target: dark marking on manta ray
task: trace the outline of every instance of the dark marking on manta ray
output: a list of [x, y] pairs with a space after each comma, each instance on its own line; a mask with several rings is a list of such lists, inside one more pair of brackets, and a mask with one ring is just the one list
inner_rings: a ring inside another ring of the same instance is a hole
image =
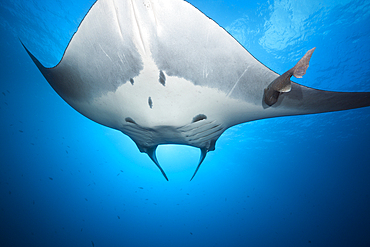
[[192, 123], [193, 123], [203, 120], [207, 119], [207, 116], [203, 114], [199, 114], [193, 118]]
[[132, 78], [130, 78], [130, 82], [133, 86], [134, 84], [134, 79]]
[[165, 86], [166, 78], [162, 70], [160, 70], [159, 77], [159, 82], [164, 86]]
[[149, 106], [152, 110], [153, 104], [153, 102], [150, 96], [148, 99], [148, 102]]
[[125, 120], [126, 122], [136, 124], [136, 123], [132, 118], [129, 117], [125, 118]]

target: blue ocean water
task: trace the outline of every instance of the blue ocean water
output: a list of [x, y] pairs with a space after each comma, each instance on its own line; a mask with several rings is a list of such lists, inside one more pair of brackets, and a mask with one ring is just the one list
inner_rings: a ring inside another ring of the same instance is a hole
[[[166, 181], [147, 155], [140, 153], [131, 139], [119, 132], [94, 123], [74, 110], [55, 93], [33, 63], [21, 45], [20, 38], [45, 66], [53, 66], [57, 64], [74, 32], [94, 1], [90, 0], [14, 0], [10, 1], [2, 0], [0, 4], [0, 127], [1, 131], [0, 166], [0, 246], [219, 246], [370, 246], [370, 107], [340, 112], [260, 120], [236, 126], [226, 131], [217, 142], [215, 152], [210, 152], [193, 181], [188, 182], [199, 160], [199, 150], [188, 146], [167, 145], [158, 147], [158, 159], [171, 181]], [[251, 1], [191, 0], [192, 4], [227, 30], [253, 55], [272, 70], [282, 73], [291, 68], [308, 49], [317, 46], [306, 75], [294, 81], [307, 86], [334, 91], [370, 91], [370, 1], [330, 0], [326, 1], [312, 0]]]

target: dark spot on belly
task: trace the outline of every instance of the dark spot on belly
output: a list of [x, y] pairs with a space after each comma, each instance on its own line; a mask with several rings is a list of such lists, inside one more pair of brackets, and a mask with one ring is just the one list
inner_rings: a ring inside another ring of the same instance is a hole
[[193, 118], [192, 123], [203, 120], [207, 119], [207, 116], [203, 114], [199, 114]]
[[159, 77], [159, 82], [164, 86], [165, 86], [166, 78], [162, 70], [160, 70]]
[[148, 102], [149, 106], [152, 110], [153, 104], [153, 102], [150, 96], [148, 99]]
[[134, 84], [134, 79], [132, 78], [130, 78], [130, 82], [133, 86]]
[[136, 124], [136, 123], [132, 118], [129, 117], [125, 118], [125, 120], [126, 122]]

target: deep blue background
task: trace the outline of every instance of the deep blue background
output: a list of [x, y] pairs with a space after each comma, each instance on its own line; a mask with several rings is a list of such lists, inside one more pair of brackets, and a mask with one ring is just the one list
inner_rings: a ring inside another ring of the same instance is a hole
[[[370, 246], [370, 108], [323, 114], [261, 120], [236, 126], [226, 131], [217, 142], [216, 151], [210, 152], [194, 180], [189, 182], [199, 157], [199, 150], [190, 147], [169, 145], [158, 147], [158, 158], [171, 181], [166, 181], [149, 158], [138, 151], [136, 145], [120, 132], [101, 126], [83, 117], [63, 101], [51, 88], [28, 56], [18, 40], [19, 37], [44, 65], [52, 66], [58, 63], [69, 40], [94, 1], [90, 0], [0, 0], [0, 246], [90, 246], [129, 246]], [[316, 47], [307, 74], [296, 82], [320, 89], [342, 91], [370, 91], [370, 1], [318, 1], [311, 0], [252, 1], [230, 0], [226, 1], [194, 0], [190, 2], [226, 29], [260, 61], [278, 73], [282, 73], [294, 65], [307, 50]]]

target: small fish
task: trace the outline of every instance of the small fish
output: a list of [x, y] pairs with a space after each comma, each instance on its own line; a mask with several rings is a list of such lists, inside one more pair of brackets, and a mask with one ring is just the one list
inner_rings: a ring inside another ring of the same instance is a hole
[[94, 243], [95, 242], [91, 241], [93, 247], [94, 247]]
[[139, 189], [143, 189], [143, 187], [138, 187]]
[[119, 220], [120, 218], [120, 216], [116, 216], [118, 217]]
[[53, 180], [53, 178], [51, 177], [48, 178], [51, 180]]
[[87, 200], [89, 199], [85, 198], [84, 197], [85, 201], [89, 201]]

